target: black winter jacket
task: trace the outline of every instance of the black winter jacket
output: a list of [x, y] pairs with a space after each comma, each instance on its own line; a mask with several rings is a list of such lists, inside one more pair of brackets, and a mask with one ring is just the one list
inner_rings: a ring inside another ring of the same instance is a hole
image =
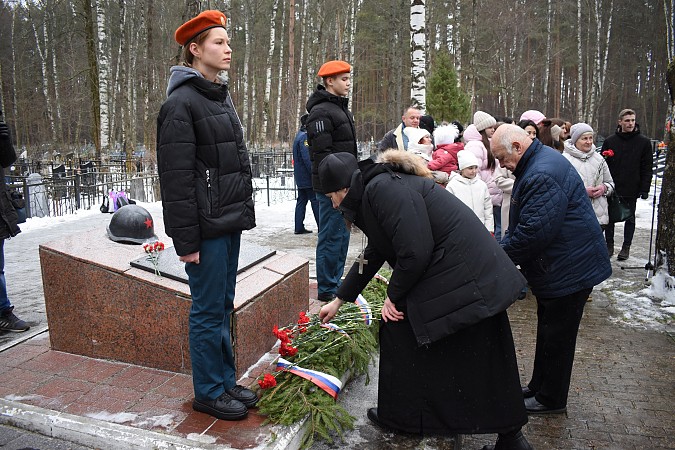
[[164, 221], [167, 234], [172, 238], [178, 255], [182, 256], [199, 251], [201, 240], [218, 237], [225, 234], [253, 228], [255, 223], [250, 163], [243, 136], [243, 130], [228, 93], [227, 85], [207, 81], [194, 69], [177, 66], [172, 69], [167, 99], [161, 108], [158, 118], [157, 151]]
[[5, 178], [4, 169], [10, 166], [16, 159], [16, 154], [10, 138], [4, 139], [0, 138], [0, 230], [0, 239], [6, 239], [14, 236], [21, 232], [17, 224], [18, 216], [12, 204], [10, 193], [7, 187]]
[[[386, 260], [393, 269], [387, 292], [390, 299], [411, 323], [418, 345], [428, 344], [505, 310], [512, 304], [525, 285], [525, 280], [508, 257], [472, 211], [453, 195], [425, 176], [417, 175], [428, 171], [419, 157], [405, 151], [393, 150], [380, 154], [377, 165], [370, 158], [359, 163], [360, 169], [353, 176], [350, 189], [340, 208], [345, 216], [359, 227], [368, 237], [363, 274], [358, 274], [358, 263], [354, 264], [337, 293], [338, 297], [346, 301], [353, 301]], [[421, 163], [425, 170], [417, 170]]]
[[602, 151], [612, 149], [615, 155], [606, 159], [615, 185], [615, 191], [618, 196], [636, 199], [643, 192], [649, 193], [650, 189], [653, 166], [652, 146], [649, 139], [640, 134], [637, 123], [632, 133], [621, 133], [621, 126], [617, 127], [615, 134], [607, 138], [602, 145]]
[[357, 157], [357, 149], [353, 116], [348, 107], [348, 98], [337, 96], [327, 91], [322, 85], [318, 85], [316, 91], [310, 96], [306, 106], [309, 113], [307, 124], [308, 141], [310, 148], [310, 159], [312, 163], [312, 185], [316, 192], [325, 193], [321, 185], [318, 173], [318, 166], [325, 156], [332, 153], [347, 152]]

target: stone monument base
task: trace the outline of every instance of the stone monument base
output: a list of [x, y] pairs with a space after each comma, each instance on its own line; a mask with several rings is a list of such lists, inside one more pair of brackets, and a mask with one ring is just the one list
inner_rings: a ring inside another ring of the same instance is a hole
[[[191, 373], [188, 337], [188, 319], [191, 302], [189, 287], [185, 283], [130, 266], [130, 262], [144, 256], [141, 245], [120, 244], [109, 240], [104, 229], [94, 230], [42, 245], [39, 250], [51, 347], [56, 350], [103, 359], [114, 360], [182, 373]], [[275, 344], [276, 338], [271, 332], [274, 325], [284, 326], [297, 320], [299, 311], [307, 311], [309, 298], [308, 285], [309, 265], [306, 259], [290, 254], [275, 252], [270, 256], [238, 273], [233, 322], [235, 358], [238, 378]], [[161, 241], [168, 247], [171, 241], [156, 225], [155, 231]]]

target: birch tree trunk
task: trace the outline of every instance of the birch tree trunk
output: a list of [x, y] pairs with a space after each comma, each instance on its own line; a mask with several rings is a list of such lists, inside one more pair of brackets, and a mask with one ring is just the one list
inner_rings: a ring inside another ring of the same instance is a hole
[[146, 13], [144, 18], [146, 42], [145, 49], [145, 80], [143, 92], [142, 91], [144, 105], [143, 114], [143, 121], [144, 125], [143, 140], [146, 149], [152, 156], [156, 152], [155, 148], [154, 131], [154, 121], [150, 117], [151, 96], [155, 91], [155, 66], [153, 62], [154, 52], [154, 38], [153, 34], [154, 30], [154, 0], [146, 0]]
[[410, 17], [411, 53], [411, 89], [410, 93], [412, 101], [423, 111], [426, 107], [426, 44], [425, 21], [425, 0], [411, 0]]
[[470, 105], [472, 114], [476, 109], [476, 78], [475, 61], [476, 57], [475, 52], [476, 52], [477, 16], [476, 0], [472, 0], [471, 24], [470, 27], [469, 62], [470, 92]]
[[[44, 98], [50, 136], [52, 143], [56, 142], [56, 135], [55, 130], [52, 99], [49, 92], [48, 82], [50, 77], [48, 71], [48, 58], [46, 46], [47, 45], [46, 30], [47, 22], [45, 16], [42, 33], [38, 33], [35, 18], [31, 18], [31, 24], [36, 44], [36, 48], [40, 59], [41, 75], [41, 83], [42, 93]], [[41, 39], [40, 34], [42, 34], [43, 42]]]
[[547, 16], [547, 38], [546, 53], [544, 73], [543, 83], [544, 81], [543, 90], [544, 100], [543, 104], [548, 106], [549, 100], [549, 83], [551, 60], [552, 44], [551, 46], [552, 38], [552, 25], [553, 15], [552, 0], [547, 0], [548, 9]]
[[[609, 16], [606, 24], [604, 24], [602, 10], [599, 0], [594, 3], [594, 11], [596, 36], [595, 57], [595, 63], [592, 72], [592, 81], [590, 98], [588, 106], [588, 123], [595, 129], [597, 129], [597, 113], [599, 106], [599, 101], [604, 93], [604, 88], [606, 76], [609, 50], [609, 45], [611, 37], [614, 0], [611, 0], [608, 12]], [[603, 40], [603, 35], [607, 36]]]
[[295, 0], [289, 0], [288, 40], [288, 78], [287, 82], [288, 90], [288, 104], [291, 105], [291, 114], [286, 115], [289, 138], [293, 137], [295, 132], [298, 128], [298, 113], [299, 109], [295, 107], [297, 105], [298, 91], [298, 84], [295, 75], [295, 67], [296, 63], [295, 58]]
[[272, 14], [270, 30], [270, 41], [267, 61], [269, 62], [267, 66], [266, 73], [263, 109], [262, 135], [264, 140], [269, 140], [268, 126], [270, 111], [271, 81], [271, 76], [272, 70], [271, 63], [275, 49], [276, 37], [276, 22], [279, 0], [274, 0], [272, 8]]
[[[271, 140], [276, 141], [279, 139], [279, 134], [281, 119], [282, 88], [282, 84], [286, 86], [286, 81], [283, 76], [283, 70], [286, 65], [284, 59], [284, 48], [283, 43], [279, 48], [279, 59], [278, 57], [279, 64], [277, 80], [277, 90], [276, 113], [274, 117], [275, 124], [274, 133]], [[281, 33], [283, 33], [283, 25], [285, 22], [285, 9], [282, 5], [282, 21], [281, 19], [282, 28]], [[289, 40], [289, 47], [291, 46], [291, 42]]]
[[[14, 127], [14, 136], [17, 147], [21, 147], [23, 142], [21, 128], [18, 120], [18, 104], [16, 84], [17, 78], [16, 64], [17, 60], [16, 53], [16, 46], [17, 38], [15, 31], [16, 12], [18, 8], [12, 8], [11, 30], [10, 33], [12, 40], [11, 52], [12, 56], [12, 79], [14, 85], [12, 91]], [[2, 104], [3, 108], [5, 104], [3, 100]]]
[[108, 56], [108, 50], [110, 46], [107, 29], [106, 16], [107, 7], [106, 0], [95, 0], [96, 8], [96, 19], [98, 43], [97, 51], [99, 84], [98, 90], [100, 101], [100, 142], [101, 152], [105, 154], [108, 152], [110, 144], [110, 128], [109, 93], [110, 67], [110, 62]]

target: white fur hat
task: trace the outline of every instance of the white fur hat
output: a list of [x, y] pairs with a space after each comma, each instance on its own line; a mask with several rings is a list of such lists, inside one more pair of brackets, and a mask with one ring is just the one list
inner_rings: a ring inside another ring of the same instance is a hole
[[473, 118], [473, 123], [476, 127], [479, 132], [487, 128], [494, 127], [496, 124], [496, 119], [488, 113], [481, 111], [475, 111]]
[[459, 134], [458, 128], [453, 124], [446, 125], [440, 126], [435, 129], [433, 134], [434, 138], [435, 145], [443, 145], [450, 144], [454, 143]]
[[458, 163], [458, 167], [460, 171], [468, 167], [479, 166], [479, 162], [475, 155], [469, 150], [462, 150], [457, 153]]
[[425, 129], [421, 128], [410, 127], [406, 127], [402, 130], [407, 136], [410, 143], [418, 144], [421, 139], [426, 136], [431, 137], [430, 133]]

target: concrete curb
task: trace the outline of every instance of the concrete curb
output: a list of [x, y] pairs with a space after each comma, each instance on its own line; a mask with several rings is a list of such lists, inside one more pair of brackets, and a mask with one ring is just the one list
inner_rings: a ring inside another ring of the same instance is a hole
[[[193, 440], [169, 435], [162, 433], [46, 409], [4, 399], [0, 399], [0, 423], [51, 437], [65, 440], [85, 446], [101, 449], [129, 450], [146, 449], [190, 450], [231, 450], [231, 447], [210, 442], [211, 436], [200, 436]], [[256, 448], [262, 450], [297, 450], [308, 421], [304, 420], [290, 427], [274, 427], [270, 436]], [[203, 437], [204, 443], [198, 440]]]

